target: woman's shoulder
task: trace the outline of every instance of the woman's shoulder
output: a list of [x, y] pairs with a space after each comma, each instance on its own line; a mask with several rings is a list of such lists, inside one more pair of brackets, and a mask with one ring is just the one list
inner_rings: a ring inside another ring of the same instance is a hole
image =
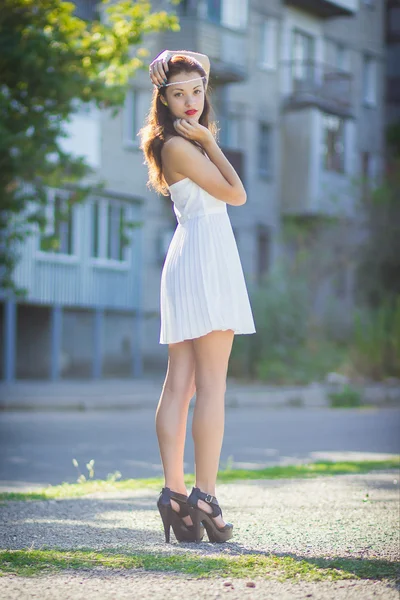
[[205, 155], [203, 148], [199, 145], [193, 143], [180, 135], [170, 136], [165, 139], [162, 149], [162, 154], [174, 155], [178, 155], [181, 153], [191, 152], [193, 149]]
[[168, 148], [180, 148], [180, 147], [184, 148], [191, 143], [180, 135], [171, 135], [166, 138], [163, 145], [163, 150]]

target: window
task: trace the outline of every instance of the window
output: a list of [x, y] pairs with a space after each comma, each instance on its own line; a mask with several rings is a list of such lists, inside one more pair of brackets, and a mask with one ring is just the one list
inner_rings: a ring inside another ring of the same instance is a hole
[[150, 101], [149, 95], [143, 91], [135, 89], [131, 89], [127, 94], [125, 103], [124, 138], [125, 146], [138, 148], [139, 144], [139, 138], [137, 135], [141, 127], [144, 125]]
[[363, 99], [364, 105], [372, 107], [376, 105], [376, 87], [377, 83], [376, 78], [377, 78], [376, 67], [376, 60], [372, 57], [365, 54], [363, 64], [363, 80], [362, 84], [363, 92]]
[[328, 40], [325, 43], [325, 62], [331, 67], [333, 67], [339, 71], [349, 72], [349, 54], [348, 50], [342, 43], [334, 41]]
[[207, 15], [210, 20], [220, 23], [221, 19], [221, 4], [222, 0], [207, 0]]
[[48, 201], [45, 211], [46, 222], [44, 234], [40, 237], [40, 250], [44, 252], [54, 253], [66, 255], [74, 255], [74, 249], [73, 214], [73, 208], [69, 202], [70, 192], [63, 190], [50, 189]]
[[247, 27], [248, 13], [248, 0], [207, 0], [207, 18], [210, 20], [229, 28], [236, 29], [243, 29]]
[[108, 206], [108, 212], [107, 219], [108, 223], [107, 240], [107, 259], [116, 260], [123, 261], [123, 238], [124, 216], [124, 207], [120, 206], [116, 206], [110, 203]]
[[92, 258], [110, 261], [124, 262], [127, 261], [126, 248], [127, 241], [125, 232], [128, 213], [128, 208], [124, 203], [117, 200], [109, 200], [103, 199], [93, 201], [91, 207], [91, 254]]
[[225, 26], [234, 29], [244, 29], [247, 27], [248, 15], [248, 0], [222, 0], [222, 8], [221, 23]]
[[390, 44], [387, 48], [387, 62], [386, 73], [389, 78], [400, 78], [400, 43], [395, 44]]
[[91, 245], [92, 243], [91, 252], [91, 257], [99, 257], [100, 246], [99, 243], [100, 211], [99, 203], [95, 201], [91, 206], [92, 214], [92, 236]]
[[396, 103], [400, 102], [400, 43], [394, 43], [387, 46], [386, 57], [386, 74], [387, 78], [386, 85], [386, 98], [388, 102]]
[[189, 14], [190, 14], [191, 5], [190, 4], [190, 0], [180, 0], [180, 2], [177, 6], [173, 1], [170, 0], [171, 7], [169, 8], [175, 9], [178, 15], [181, 16], [185, 16]]
[[230, 113], [226, 115], [222, 115], [219, 121], [221, 128], [220, 136], [221, 140], [221, 144], [227, 148], [239, 150], [243, 147], [243, 137], [242, 120], [238, 114], [234, 113]]
[[323, 117], [323, 160], [324, 168], [329, 171], [334, 171], [343, 173], [345, 169], [345, 125], [344, 120], [336, 116], [325, 114]]
[[313, 36], [298, 30], [293, 30], [292, 55], [292, 74], [294, 86], [295, 88], [299, 87], [299, 82], [307, 82], [307, 84], [312, 84], [315, 80], [315, 40]]
[[264, 277], [268, 271], [270, 259], [270, 237], [269, 232], [267, 227], [263, 226], [259, 226], [257, 234], [257, 274], [258, 284], [261, 284]]
[[276, 69], [277, 53], [277, 34], [278, 24], [276, 19], [269, 18], [263, 20], [260, 25], [260, 67], [267, 69]]
[[265, 123], [261, 123], [259, 127], [258, 154], [258, 170], [259, 176], [264, 177], [270, 177], [272, 174], [272, 129], [270, 125]]
[[388, 15], [387, 20], [389, 33], [398, 35], [400, 32], [400, 6], [388, 6]]

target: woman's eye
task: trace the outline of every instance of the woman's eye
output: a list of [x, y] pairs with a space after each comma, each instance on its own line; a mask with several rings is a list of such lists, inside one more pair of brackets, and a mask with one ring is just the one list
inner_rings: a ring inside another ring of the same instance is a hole
[[[174, 93], [174, 97], [178, 97], [183, 94], [179, 93], [176, 93], [175, 95]], [[199, 92], [197, 93], [201, 94], [201, 90], [199, 89], [194, 91], [196, 92], [195, 93]]]

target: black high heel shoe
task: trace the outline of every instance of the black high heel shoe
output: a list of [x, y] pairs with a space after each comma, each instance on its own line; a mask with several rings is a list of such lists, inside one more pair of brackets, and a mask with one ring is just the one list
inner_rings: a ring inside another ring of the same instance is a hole
[[[187, 504], [189, 505], [190, 514], [195, 528], [196, 542], [201, 541], [200, 535], [201, 533], [201, 524], [203, 524], [206, 530], [210, 542], [215, 542], [220, 543], [225, 542], [231, 538], [233, 534], [233, 525], [227, 522], [223, 528], [217, 526], [213, 518], [222, 515], [222, 511], [216, 498], [203, 492], [198, 488], [193, 487], [192, 491], [187, 500]], [[212, 513], [207, 512], [198, 507], [198, 500], [202, 500], [208, 503], [212, 509]]]
[[[204, 535], [204, 526], [195, 529], [194, 525], [187, 526], [182, 519], [190, 515], [187, 503], [187, 496], [173, 491], [166, 487], [162, 489], [157, 504], [163, 523], [166, 543], [170, 543], [170, 530], [171, 526], [178, 542], [192, 542], [197, 541], [196, 535], [200, 537], [200, 541]], [[178, 503], [179, 507], [179, 513], [172, 508], [171, 499]]]

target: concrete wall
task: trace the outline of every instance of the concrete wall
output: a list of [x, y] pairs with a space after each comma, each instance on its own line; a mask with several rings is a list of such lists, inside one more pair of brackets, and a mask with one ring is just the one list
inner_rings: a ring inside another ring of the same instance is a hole
[[281, 132], [282, 138], [282, 153], [284, 158], [282, 162], [282, 208], [288, 213], [297, 213], [312, 210], [311, 163], [311, 156], [313, 144], [312, 134], [314, 130], [313, 121], [315, 110], [308, 108], [287, 113], [283, 120]]
[[[17, 304], [16, 361], [16, 379], [47, 379], [50, 375], [51, 351], [51, 307], [25, 304]], [[60, 362], [61, 374], [63, 378], [92, 377], [93, 337], [93, 312], [89, 310], [64, 310], [62, 317], [62, 338]], [[134, 319], [133, 314], [110, 312], [104, 314], [104, 326], [102, 338], [103, 362], [103, 376], [132, 376], [132, 351], [136, 341], [134, 337]], [[3, 337], [3, 322], [4, 306], [0, 303], [0, 336]], [[0, 357], [3, 362], [2, 352], [0, 346]]]

